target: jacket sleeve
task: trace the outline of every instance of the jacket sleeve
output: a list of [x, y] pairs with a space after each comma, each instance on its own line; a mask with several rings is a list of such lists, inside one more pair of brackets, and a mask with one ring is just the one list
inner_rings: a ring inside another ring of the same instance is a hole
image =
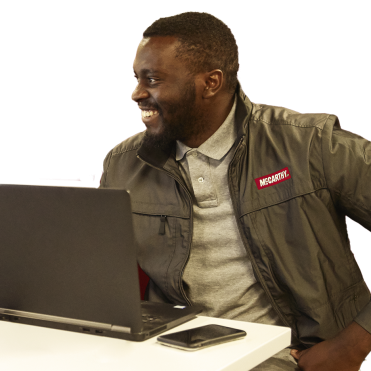
[[106, 156], [103, 163], [103, 173], [100, 180], [100, 184], [99, 188], [105, 188], [107, 187], [106, 182], [107, 174], [109, 166], [109, 165], [112, 155], [113, 150], [111, 150]]
[[[355, 134], [341, 129], [337, 117], [330, 115], [322, 133], [322, 149], [324, 172], [328, 188], [331, 194], [332, 199], [336, 206], [342, 210], [349, 217], [371, 231], [371, 142]], [[371, 333], [371, 301], [358, 315], [354, 320], [369, 332]]]

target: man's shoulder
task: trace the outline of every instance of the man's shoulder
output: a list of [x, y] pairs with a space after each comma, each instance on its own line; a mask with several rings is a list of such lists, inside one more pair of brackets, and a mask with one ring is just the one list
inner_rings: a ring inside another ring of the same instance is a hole
[[114, 156], [137, 150], [140, 147], [145, 131], [138, 133], [126, 139], [114, 147], [111, 152], [112, 152], [112, 156]]
[[288, 125], [301, 128], [315, 127], [319, 129], [323, 129], [325, 124], [328, 119], [330, 115], [326, 113], [301, 113], [287, 108], [263, 104], [257, 104], [253, 103], [252, 120], [255, 122], [270, 125]]

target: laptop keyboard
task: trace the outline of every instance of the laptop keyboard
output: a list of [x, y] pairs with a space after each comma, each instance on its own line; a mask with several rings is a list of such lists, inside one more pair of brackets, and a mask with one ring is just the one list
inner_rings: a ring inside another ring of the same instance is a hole
[[158, 319], [159, 318], [152, 315], [150, 315], [142, 314], [142, 322], [150, 322], [154, 321]]

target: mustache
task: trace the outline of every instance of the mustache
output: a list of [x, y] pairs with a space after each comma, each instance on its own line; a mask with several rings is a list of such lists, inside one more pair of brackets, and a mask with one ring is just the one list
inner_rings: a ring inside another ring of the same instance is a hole
[[158, 110], [160, 114], [160, 110], [159, 105], [153, 102], [147, 101], [140, 101], [142, 102], [138, 103], [139, 108], [149, 109], [150, 110]]

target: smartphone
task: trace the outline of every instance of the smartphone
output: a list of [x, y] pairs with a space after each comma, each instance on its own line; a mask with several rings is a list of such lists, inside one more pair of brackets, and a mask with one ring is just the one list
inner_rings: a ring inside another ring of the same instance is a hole
[[247, 335], [245, 331], [218, 325], [208, 325], [200, 327], [160, 336], [156, 340], [163, 345], [178, 348], [184, 350], [196, 350], [222, 343], [242, 338]]

